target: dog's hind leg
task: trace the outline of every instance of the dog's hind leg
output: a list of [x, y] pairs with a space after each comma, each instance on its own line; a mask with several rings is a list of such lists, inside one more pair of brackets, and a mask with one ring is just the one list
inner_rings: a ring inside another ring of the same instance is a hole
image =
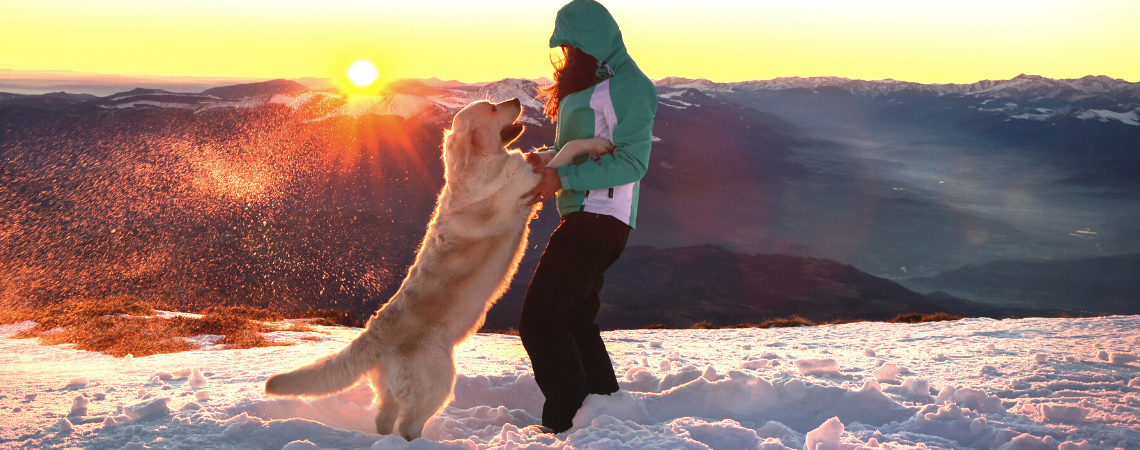
[[406, 388], [397, 394], [403, 397], [399, 399], [402, 403], [399, 418], [398, 433], [408, 441], [420, 438], [427, 421], [444, 406], [451, 396], [455, 380], [455, 369], [451, 354], [442, 351], [432, 352], [419, 360], [413, 376]]
[[392, 434], [400, 407], [399, 403], [386, 382], [383, 379], [383, 375], [380, 371], [375, 371], [370, 374], [373, 388], [376, 394], [376, 400], [378, 408], [378, 412], [375, 418], [377, 433], [381, 435], [387, 435]]

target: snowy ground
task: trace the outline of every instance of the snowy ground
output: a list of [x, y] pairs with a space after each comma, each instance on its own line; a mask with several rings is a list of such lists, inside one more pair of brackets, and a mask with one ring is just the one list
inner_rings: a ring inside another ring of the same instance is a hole
[[204, 350], [124, 359], [7, 337], [31, 323], [0, 327], [0, 398], [0, 448], [179, 449], [293, 449], [684, 448], [689, 449], [886, 448], [1140, 449], [1140, 371], [1134, 355], [1140, 354], [1140, 315], [1084, 319], [968, 320], [910, 325], [875, 323], [776, 329], [618, 331], [604, 334], [624, 389], [610, 397], [589, 397], [570, 431], [553, 437], [528, 426], [539, 423], [542, 400], [517, 337], [479, 334], [457, 349], [459, 375], [454, 402], [428, 424], [424, 438], [409, 444], [399, 438], [374, 435], [370, 387], [359, 386], [337, 397], [311, 401], [266, 398], [261, 394], [264, 378], [343, 347], [359, 330], [318, 327], [316, 333], [279, 332], [270, 337], [297, 345], [243, 350], [220, 350], [209, 347], [217, 339], [199, 338]]

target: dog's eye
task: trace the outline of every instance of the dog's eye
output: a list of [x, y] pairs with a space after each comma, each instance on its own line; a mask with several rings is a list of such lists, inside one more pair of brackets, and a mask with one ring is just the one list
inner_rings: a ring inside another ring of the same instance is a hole
[[497, 112], [497, 107], [495, 105], [491, 105], [491, 112]]

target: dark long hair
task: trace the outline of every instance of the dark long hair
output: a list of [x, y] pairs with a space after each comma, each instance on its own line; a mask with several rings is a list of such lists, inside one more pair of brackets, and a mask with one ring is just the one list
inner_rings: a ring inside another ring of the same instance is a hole
[[554, 83], [549, 86], [538, 89], [538, 99], [545, 99], [544, 115], [557, 122], [560, 102], [568, 95], [582, 90], [594, 85], [599, 81], [596, 75], [597, 67], [597, 61], [594, 57], [575, 47], [565, 44], [561, 46], [564, 57], [560, 60], [550, 60], [555, 70], [553, 75]]

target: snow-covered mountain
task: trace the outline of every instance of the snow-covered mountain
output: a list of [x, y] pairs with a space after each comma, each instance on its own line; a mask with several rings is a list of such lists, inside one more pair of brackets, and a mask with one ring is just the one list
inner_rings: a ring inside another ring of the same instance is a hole
[[[969, 84], [925, 84], [894, 80], [856, 80], [839, 77], [784, 77], [767, 80], [720, 83], [704, 79], [669, 77], [657, 81], [665, 106], [686, 106], [675, 98], [677, 90], [693, 89], [709, 95], [738, 95], [764, 91], [807, 90], [816, 93], [844, 93], [871, 100], [898, 103], [919, 99], [952, 98], [976, 99], [975, 107], [981, 111], [998, 112], [1014, 119], [1043, 120], [1060, 115], [1086, 120], [1115, 121], [1127, 125], [1140, 126], [1140, 84], [1103, 76], [1088, 76], [1077, 79], [1055, 79], [1023, 74], [1008, 80], [985, 80]], [[86, 99], [89, 104], [108, 109], [160, 107], [200, 110], [222, 107], [255, 107], [271, 102], [296, 107], [318, 100], [342, 99], [340, 107], [327, 111], [325, 118], [335, 116], [392, 115], [401, 117], [437, 120], [475, 100], [486, 99], [495, 102], [518, 97], [525, 106], [537, 112], [541, 110], [541, 102], [535, 99], [537, 89], [546, 79], [532, 80], [508, 78], [496, 82], [467, 84], [455, 81], [427, 80], [398, 80], [378, 94], [345, 96], [334, 91], [325, 91], [323, 96], [305, 95], [311, 91], [294, 81], [278, 80], [214, 88], [198, 93], [178, 93], [155, 89], [136, 89], [96, 99]], [[14, 94], [9, 94], [0, 101], [15, 105]], [[57, 108], [73, 105], [56, 102], [49, 105]], [[532, 118], [527, 120], [539, 126], [539, 121]]]
[[346, 97], [344, 103], [340, 108], [330, 111], [324, 118], [342, 115], [357, 117], [365, 115], [388, 115], [430, 121], [449, 119], [455, 111], [474, 101], [481, 100], [499, 102], [513, 98], [518, 98], [526, 108], [533, 110], [532, 114], [524, 116], [523, 120], [538, 126], [542, 124], [533, 118], [542, 115], [533, 113], [541, 111], [542, 105], [535, 97], [538, 84], [534, 81], [510, 78], [482, 85], [458, 85], [454, 83], [433, 83], [416, 80], [404, 80], [389, 87], [376, 96], [360, 95]]
[[[1137, 84], [1098, 76], [1064, 81], [1023, 75], [1013, 79], [960, 85], [927, 85], [891, 80], [869, 81], [838, 78], [785, 78], [735, 83], [669, 78], [658, 81], [659, 104], [651, 165], [642, 184], [644, 222], [630, 243], [672, 248], [716, 243], [737, 254], [786, 253], [840, 261], [886, 279], [905, 279], [1001, 259], [1080, 258], [1140, 252], [1135, 224], [1140, 218], [1140, 100], [1136, 100]], [[554, 134], [534, 98], [541, 81], [508, 79], [491, 83], [465, 84], [428, 79], [394, 81], [372, 96], [348, 95], [335, 91], [303, 89], [288, 81], [263, 82], [188, 93], [141, 88], [95, 99], [69, 97], [67, 102], [0, 95], [0, 154], [27, 191], [76, 197], [65, 204], [88, 204], [93, 192], [115, 192], [74, 164], [74, 154], [121, 155], [104, 161], [111, 166], [136, 159], [147, 164], [127, 164], [105, 173], [138, 173], [159, 153], [164, 163], [194, 157], [195, 189], [174, 191], [193, 194], [210, 183], [229, 180], [255, 160], [260, 164], [246, 176], [274, 200], [286, 197], [309, 208], [378, 211], [418, 230], [431, 212], [440, 181], [437, 162], [440, 136], [457, 109], [475, 100], [521, 98], [530, 128], [516, 145], [525, 149], [549, 144]], [[531, 226], [536, 240], [558, 224], [552, 210]], [[163, 165], [128, 188], [183, 172]], [[310, 156], [322, 152], [345, 161], [326, 167]], [[136, 206], [120, 196], [107, 195], [105, 200], [134, 212]], [[46, 189], [62, 179], [77, 179], [68, 190]], [[313, 180], [299, 176], [327, 172], [332, 166], [336, 173]], [[83, 137], [60, 144], [54, 137], [63, 135]], [[234, 193], [221, 184], [209, 192]], [[243, 150], [217, 154], [215, 147]], [[1073, 237], [1074, 229], [1097, 232]]]
[[1044, 99], [1057, 99], [1072, 101], [1101, 97], [1125, 100], [1140, 101], [1140, 83], [1133, 83], [1104, 76], [1088, 76], [1077, 79], [1054, 79], [1033, 75], [1021, 74], [1009, 80], [985, 80], [969, 84], [925, 84], [888, 79], [880, 80], [856, 80], [840, 77], [784, 77], [766, 80], [719, 83], [704, 79], [693, 79], [670, 77], [657, 81], [656, 85], [677, 88], [693, 88], [710, 92], [728, 92], [754, 90], [767, 90], [835, 88], [856, 95], [872, 97], [882, 97], [903, 93], [922, 96], [967, 95], [991, 98]]
[[962, 99], [979, 111], [1003, 114], [1006, 118], [1039, 121], [1057, 117], [1070, 117], [1085, 120], [1113, 121], [1127, 125], [1140, 126], [1140, 84], [1103, 76], [1088, 76], [1077, 79], [1054, 79], [1033, 75], [1022, 74], [1008, 80], [985, 80], [969, 84], [924, 84], [890, 79], [869, 81], [835, 77], [791, 77], [727, 83], [719, 83], [704, 79], [693, 79], [670, 77], [658, 81], [657, 86], [667, 89], [696, 89], [713, 96], [747, 95], [761, 91], [805, 90], [815, 93], [846, 94], [870, 101], [902, 103], [920, 100]]
[[[311, 90], [296, 82], [287, 80], [277, 80], [212, 88], [199, 93], [184, 93], [155, 89], [139, 88], [102, 97], [60, 93], [36, 96], [0, 93], [0, 105], [17, 105], [40, 109], [60, 109], [73, 106], [98, 110], [118, 110], [158, 108], [191, 110], [197, 112], [219, 108], [254, 108], [269, 104], [278, 104], [295, 109], [320, 105], [323, 112], [316, 120], [340, 116], [360, 117], [365, 115], [398, 116], [407, 119], [433, 121], [448, 118], [456, 110], [476, 100], [501, 101], [518, 97], [524, 106], [539, 112], [543, 104], [535, 99], [538, 84], [534, 81], [522, 79], [506, 79], [491, 83], [468, 84], [430, 79], [426, 80], [402, 80], [395, 82], [376, 95], [346, 95], [336, 91]], [[539, 121], [526, 116], [525, 121], [540, 125]]]

